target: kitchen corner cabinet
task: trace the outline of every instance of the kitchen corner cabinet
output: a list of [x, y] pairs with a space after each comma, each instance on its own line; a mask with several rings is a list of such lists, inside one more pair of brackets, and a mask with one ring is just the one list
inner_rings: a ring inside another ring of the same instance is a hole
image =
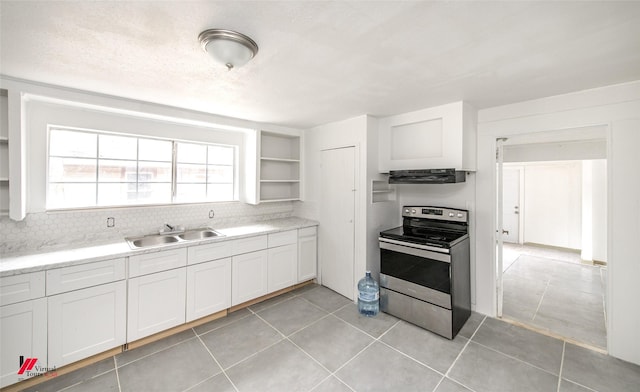
[[477, 111], [465, 102], [460, 101], [440, 106], [403, 114], [387, 117], [379, 120], [379, 171], [384, 174], [392, 170], [429, 169], [453, 168], [458, 170], [475, 171], [476, 165]]
[[267, 202], [301, 200], [301, 146], [302, 140], [299, 132], [279, 132], [255, 131], [255, 134], [250, 136], [250, 140], [247, 144], [247, 181], [246, 188], [247, 192], [246, 199], [249, 204], [256, 204]]
[[317, 274], [317, 229], [315, 226], [298, 230], [298, 238], [297, 275], [298, 282], [306, 281], [315, 278]]

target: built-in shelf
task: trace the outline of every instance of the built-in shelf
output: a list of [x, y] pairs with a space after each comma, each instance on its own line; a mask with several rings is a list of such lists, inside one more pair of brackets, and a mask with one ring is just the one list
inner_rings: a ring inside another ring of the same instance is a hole
[[300, 162], [300, 160], [298, 159], [290, 159], [280, 158], [264, 157], [259, 158], [263, 161], [267, 161], [284, 162], [288, 162], [293, 163]]
[[6, 90], [1, 90], [0, 93], [0, 216], [9, 216], [9, 146], [8, 129], [8, 99]]
[[396, 189], [388, 183], [388, 178], [381, 180], [372, 180], [371, 194], [372, 194], [371, 202], [376, 203], [394, 201], [396, 200]]
[[259, 186], [259, 202], [268, 202], [300, 200], [300, 137], [296, 135], [284, 134], [261, 131], [260, 136]]

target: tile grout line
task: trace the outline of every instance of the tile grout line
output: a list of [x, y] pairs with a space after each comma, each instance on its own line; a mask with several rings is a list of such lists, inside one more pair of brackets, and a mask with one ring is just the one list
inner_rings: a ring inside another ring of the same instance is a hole
[[[197, 338], [207, 351], [215, 362], [219, 367], [224, 375], [231, 384], [235, 390], [237, 392], [239, 391], [237, 387], [227, 374], [226, 371], [221, 365], [218, 361], [213, 354], [199, 336], [197, 336]], [[211, 378], [215, 376], [216, 375], [212, 375], [212, 376], [202, 381], [200, 384]]]
[[468, 340], [462, 349], [458, 354], [455, 359], [449, 367], [444, 375], [447, 378], [450, 372], [457, 362], [470, 343], [473, 338], [484, 323], [487, 317], [488, 316], [485, 316]]
[[550, 278], [547, 282], [547, 283], [544, 290], [537, 307], [533, 317], [531, 321], [533, 322], [535, 319], [540, 308], [545, 295], [550, 284], [551, 279]]
[[550, 374], [554, 376], [558, 376], [558, 374], [554, 374], [554, 373], [548, 370], [542, 368], [536, 365], [514, 356], [503, 352], [489, 346], [487, 346], [483, 344], [476, 341], [472, 342], [477, 345], [507, 357], [516, 361], [525, 364], [542, 371]]
[[121, 392], [122, 392], [121, 382], [120, 381], [118, 369], [116, 358], [115, 354], [113, 357], [114, 364], [114, 368], [118, 385], [118, 391]]
[[563, 347], [562, 351], [561, 362], [558, 377], [557, 392], [560, 392], [562, 377], [562, 373], [564, 361], [566, 345], [566, 341], [563, 341]]

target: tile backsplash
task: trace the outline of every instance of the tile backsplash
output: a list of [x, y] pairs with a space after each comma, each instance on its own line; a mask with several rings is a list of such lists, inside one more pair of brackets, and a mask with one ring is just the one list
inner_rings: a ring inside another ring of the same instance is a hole
[[[268, 203], [257, 205], [251, 205], [238, 202], [187, 205], [134, 207], [111, 209], [31, 213], [22, 221], [17, 222], [5, 217], [0, 217], [0, 255], [27, 252], [47, 248], [55, 249], [59, 248], [118, 240], [128, 236], [135, 236], [153, 233], [161, 229], [165, 223], [193, 228], [207, 226], [215, 228], [264, 220], [290, 217], [293, 213], [293, 202]], [[107, 218], [113, 218], [114, 227], [107, 227]], [[215, 213], [214, 218], [209, 218], [211, 209]]]

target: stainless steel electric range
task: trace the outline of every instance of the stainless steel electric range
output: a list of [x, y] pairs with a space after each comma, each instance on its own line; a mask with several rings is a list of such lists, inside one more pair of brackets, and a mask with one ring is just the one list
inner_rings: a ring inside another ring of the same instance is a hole
[[390, 314], [450, 339], [454, 338], [471, 314], [470, 283], [470, 256], [468, 228], [468, 211], [458, 209], [424, 206], [405, 206], [402, 213], [403, 219], [403, 226], [381, 232], [379, 238], [381, 266], [380, 271], [380, 306], [382, 311]]

